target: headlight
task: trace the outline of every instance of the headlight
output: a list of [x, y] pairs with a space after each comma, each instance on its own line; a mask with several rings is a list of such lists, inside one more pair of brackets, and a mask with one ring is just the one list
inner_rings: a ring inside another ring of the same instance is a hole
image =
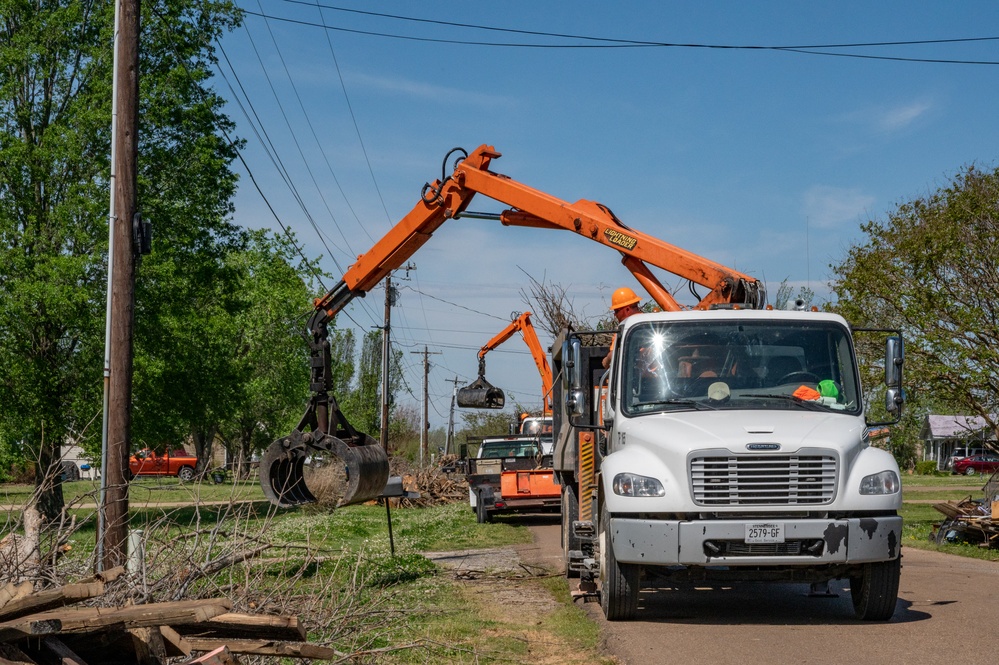
[[630, 473], [619, 473], [614, 477], [612, 486], [615, 494], [630, 497], [654, 497], [665, 496], [665, 490], [663, 484], [657, 479]]
[[867, 476], [861, 481], [860, 490], [860, 495], [884, 495], [896, 493], [900, 491], [900, 481], [898, 475], [893, 471], [884, 471], [879, 473]]

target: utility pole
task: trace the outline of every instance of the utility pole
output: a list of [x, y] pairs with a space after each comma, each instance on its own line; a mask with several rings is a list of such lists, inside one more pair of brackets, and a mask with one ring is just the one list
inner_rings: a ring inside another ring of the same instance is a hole
[[380, 442], [387, 455], [388, 451], [388, 441], [389, 387], [390, 345], [390, 332], [391, 306], [395, 304], [396, 292], [392, 285], [391, 274], [385, 278], [384, 325], [383, 329], [382, 364], [380, 434]]
[[117, 0], [112, 130], [113, 138], [111, 209], [109, 217], [109, 274], [105, 369], [105, 431], [103, 440], [101, 510], [103, 528], [98, 536], [98, 568], [105, 570], [124, 564], [127, 556], [128, 520], [128, 493], [127, 474], [131, 432], [135, 259], [133, 221], [136, 215], [139, 68], [139, 36], [140, 20], [138, 0]]
[[456, 375], [452, 382], [454, 385], [450, 407], [445, 446], [445, 454], [450, 454], [453, 448], [454, 430], [454, 416], [456, 405], [457, 386], [458, 382], [458, 376]]
[[428, 455], [428, 408], [429, 404], [428, 395], [428, 381], [430, 365], [429, 362], [429, 355], [440, 355], [442, 352], [429, 352], [426, 346], [422, 352], [410, 352], [423, 355], [424, 374], [423, 381], [423, 402], [420, 445], [420, 461], [421, 467], [424, 463], [425, 455]]

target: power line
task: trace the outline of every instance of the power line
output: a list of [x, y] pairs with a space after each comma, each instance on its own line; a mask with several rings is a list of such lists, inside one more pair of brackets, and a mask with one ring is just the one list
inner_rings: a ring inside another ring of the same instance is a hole
[[593, 43], [575, 44], [498, 42], [422, 37], [340, 27], [243, 10], [246, 14], [289, 23], [355, 34], [411, 41], [485, 47], [547, 49], [617, 49], [640, 48], [670, 48], [724, 50], [768, 51], [839, 57], [938, 64], [999, 65], [999, 61], [909, 57], [829, 52], [822, 49], [867, 48], [942, 44], [971, 43], [999, 40], [999, 37], [984, 37], [844, 43], [805, 45], [748, 45], [631, 40], [547, 32], [521, 30], [439, 21], [353, 10], [329, 6], [322, 6], [328, 9], [368, 14], [380, 17], [468, 28], [562, 39], [574, 39]]

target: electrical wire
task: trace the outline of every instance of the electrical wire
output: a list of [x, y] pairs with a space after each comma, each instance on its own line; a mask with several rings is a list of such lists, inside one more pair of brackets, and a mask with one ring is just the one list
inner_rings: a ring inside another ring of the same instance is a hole
[[547, 37], [558, 39], [572, 39], [597, 43], [571, 44], [496, 42], [422, 37], [348, 28], [252, 12], [244, 9], [244, 13], [284, 22], [355, 34], [420, 42], [503, 48], [558, 49], [608, 49], [667, 48], [768, 51], [852, 58], [938, 64], [999, 65], [999, 61], [904, 57], [849, 53], [833, 53], [821, 49], [866, 48], [998, 41], [998, 36], [925, 40], [911, 40], [803, 45], [746, 45], [630, 40], [558, 33], [521, 30], [439, 21], [353, 10], [330, 6], [322, 6], [327, 9], [365, 13], [380, 17], [468, 28]]

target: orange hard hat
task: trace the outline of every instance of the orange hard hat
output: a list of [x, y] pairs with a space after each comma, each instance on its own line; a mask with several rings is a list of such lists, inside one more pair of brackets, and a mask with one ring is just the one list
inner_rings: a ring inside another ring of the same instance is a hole
[[612, 296], [611, 311], [616, 311], [629, 305], [636, 304], [641, 300], [629, 287], [621, 287], [614, 292]]

